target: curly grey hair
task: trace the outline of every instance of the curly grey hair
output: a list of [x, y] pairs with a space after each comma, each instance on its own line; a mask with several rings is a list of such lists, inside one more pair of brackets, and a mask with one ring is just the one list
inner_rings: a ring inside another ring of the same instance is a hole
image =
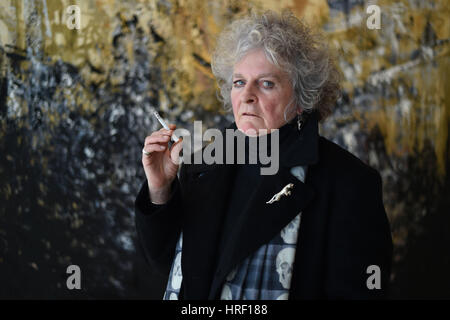
[[306, 112], [318, 111], [321, 120], [327, 117], [340, 94], [340, 74], [337, 68], [333, 57], [319, 34], [313, 33], [309, 27], [297, 18], [290, 11], [285, 11], [279, 14], [272, 11], [268, 11], [260, 15], [256, 14], [233, 21], [217, 38], [217, 44], [212, 56], [212, 71], [217, 80], [220, 90], [220, 99], [227, 110], [231, 109], [231, 100], [232, 78], [234, 65], [252, 50], [262, 48], [268, 60], [289, 75], [294, 92], [293, 108], [299, 107]]

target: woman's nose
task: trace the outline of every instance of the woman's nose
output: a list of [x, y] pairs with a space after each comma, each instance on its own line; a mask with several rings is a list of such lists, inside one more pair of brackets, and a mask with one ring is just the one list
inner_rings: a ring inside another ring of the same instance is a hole
[[257, 101], [257, 97], [255, 94], [253, 90], [250, 86], [246, 86], [244, 89], [244, 93], [243, 91], [241, 97], [241, 102], [243, 102], [249, 104], [254, 103]]

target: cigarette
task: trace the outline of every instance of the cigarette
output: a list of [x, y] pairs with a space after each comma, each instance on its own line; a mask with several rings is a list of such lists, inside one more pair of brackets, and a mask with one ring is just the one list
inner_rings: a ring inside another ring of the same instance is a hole
[[[170, 129], [166, 123], [162, 118], [157, 111], [154, 111], [153, 113], [160, 123], [166, 130], [170, 130]], [[171, 138], [175, 143], [179, 141], [179, 138], [174, 134], [172, 134]]]

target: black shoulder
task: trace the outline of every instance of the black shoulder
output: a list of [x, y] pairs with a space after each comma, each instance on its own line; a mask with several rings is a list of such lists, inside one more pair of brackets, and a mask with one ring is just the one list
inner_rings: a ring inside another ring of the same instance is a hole
[[381, 182], [381, 177], [378, 171], [367, 164], [353, 154], [331, 141], [323, 137], [319, 137], [319, 161], [318, 165], [324, 166], [334, 174], [336, 178], [341, 178], [345, 180], [349, 178], [353, 180], [353, 181], [362, 179], [366, 182], [368, 178], [371, 182]]

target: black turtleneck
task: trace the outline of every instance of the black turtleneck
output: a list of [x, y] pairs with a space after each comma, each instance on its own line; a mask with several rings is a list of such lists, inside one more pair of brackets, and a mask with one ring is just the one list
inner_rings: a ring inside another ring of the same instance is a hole
[[[259, 139], [259, 137], [251, 137], [245, 136], [245, 152], [246, 160], [245, 164], [235, 164], [235, 176], [233, 188], [230, 196], [228, 208], [224, 220], [221, 239], [218, 250], [219, 253], [223, 250], [228, 238], [228, 236], [232, 234], [236, 223], [240, 220], [245, 219], [243, 215], [244, 209], [248, 205], [248, 201], [257, 189], [262, 177], [260, 173], [261, 165], [260, 163], [254, 164], [249, 164], [249, 153], [250, 139]], [[280, 150], [283, 148], [283, 142], [295, 130], [297, 133], [296, 122], [286, 124], [279, 129], [279, 134]], [[270, 154], [270, 144], [271, 140], [270, 133], [267, 137], [267, 142], [269, 150], [268, 154]], [[235, 155], [237, 154], [235, 149]]]

